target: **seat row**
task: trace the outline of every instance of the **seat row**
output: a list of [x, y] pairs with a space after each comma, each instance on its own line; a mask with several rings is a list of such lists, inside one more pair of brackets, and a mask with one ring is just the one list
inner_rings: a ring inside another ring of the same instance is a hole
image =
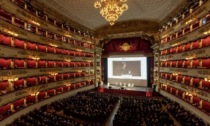
[[47, 53], [60, 54], [72, 56], [89, 57], [94, 57], [94, 54], [86, 52], [81, 52], [72, 50], [64, 49], [56, 47], [40, 44], [35, 43], [31, 42], [26, 42], [26, 41], [15, 38], [13, 38], [9, 36], [2, 34], [0, 34], [0, 44], [7, 46], [23, 49], [24, 49], [32, 51], [44, 52]]
[[76, 62], [60, 61], [44, 60], [27, 59], [23, 59], [9, 58], [0, 58], [0, 69], [13, 69], [30, 68], [52, 68], [69, 67], [89, 67], [93, 66], [93, 62]]
[[189, 42], [189, 43], [177, 46], [164, 50], [161, 51], [161, 55], [163, 55], [174, 54], [188, 51], [196, 49], [203, 48], [210, 46], [210, 36], [207, 36], [207, 37], [191, 42]]

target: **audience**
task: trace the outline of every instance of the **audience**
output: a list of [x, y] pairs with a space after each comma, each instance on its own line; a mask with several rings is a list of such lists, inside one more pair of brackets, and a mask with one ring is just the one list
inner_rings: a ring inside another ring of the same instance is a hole
[[198, 117], [187, 110], [185, 109], [179, 104], [175, 102], [165, 98], [166, 99], [163, 99], [162, 103], [167, 106], [167, 110], [179, 123], [183, 126], [205, 126], [205, 123], [199, 118]]
[[173, 126], [173, 120], [171, 119], [170, 118], [168, 113], [162, 109], [162, 106], [160, 100], [157, 98], [140, 97], [142, 98], [129, 97], [131, 98], [123, 98], [121, 102], [120, 107], [118, 110], [113, 122], [114, 126], [120, 126], [118, 125], [129, 126]]

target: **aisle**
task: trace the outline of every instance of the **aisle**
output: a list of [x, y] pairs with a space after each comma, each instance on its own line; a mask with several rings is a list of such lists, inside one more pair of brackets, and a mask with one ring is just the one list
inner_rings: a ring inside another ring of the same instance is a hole
[[105, 124], [105, 126], [113, 126], [113, 120], [116, 113], [119, 108], [120, 102], [120, 101], [119, 99], [113, 110], [110, 116], [107, 120]]

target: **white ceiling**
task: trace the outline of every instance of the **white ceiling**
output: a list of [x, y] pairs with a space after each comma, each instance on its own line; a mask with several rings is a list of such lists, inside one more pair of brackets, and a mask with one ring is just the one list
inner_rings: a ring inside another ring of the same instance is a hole
[[[41, 2], [50, 7], [51, 7], [70, 19], [83, 25], [93, 30], [94, 30], [104, 25], [108, 24], [106, 20], [99, 14], [99, 10], [94, 8], [94, 2], [97, 0], [38, 0]], [[182, 1], [183, 0], [127, 0], [127, 4], [129, 8], [128, 10], [124, 12], [122, 16], [119, 18], [117, 22], [123, 21], [134, 20], [147, 20], [151, 21], [160, 22], [178, 6], [179, 6]]]

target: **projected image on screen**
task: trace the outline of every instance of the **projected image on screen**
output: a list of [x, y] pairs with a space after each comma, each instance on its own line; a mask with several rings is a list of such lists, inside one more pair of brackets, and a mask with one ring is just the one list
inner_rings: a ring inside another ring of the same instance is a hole
[[113, 61], [113, 69], [114, 67], [113, 72], [113, 76], [129, 75], [134, 76], [141, 76], [141, 71], [140, 73], [141, 69], [141, 64], [140, 66], [141, 62], [139, 61]]
[[116, 58], [108, 58], [108, 82], [109, 84], [118, 85], [128, 85], [126, 86], [133, 84], [136, 86], [147, 86], [147, 58], [145, 57], [120, 57]]

